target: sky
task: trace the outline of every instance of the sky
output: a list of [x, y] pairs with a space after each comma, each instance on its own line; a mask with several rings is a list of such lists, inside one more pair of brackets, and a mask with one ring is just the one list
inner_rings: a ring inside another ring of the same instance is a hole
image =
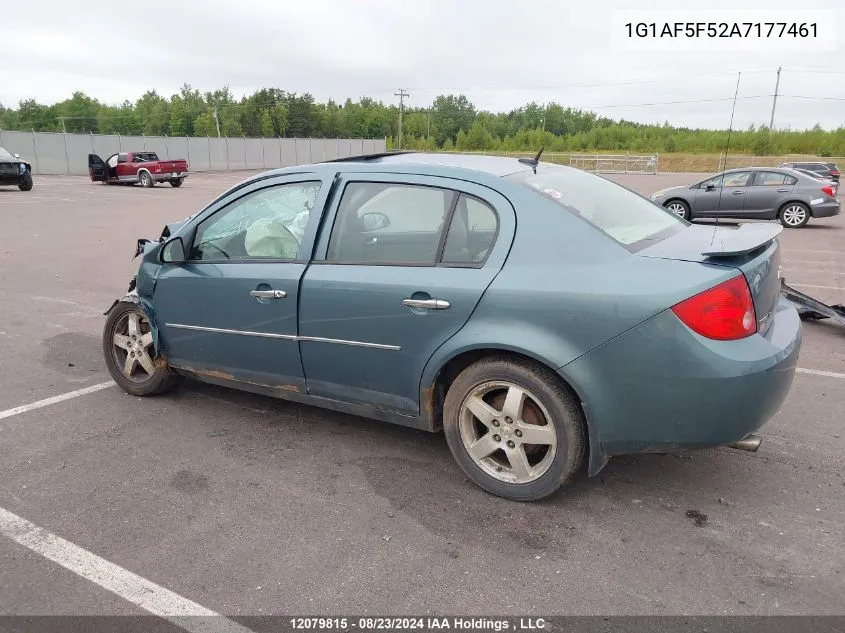
[[0, 66], [0, 103], [10, 108], [29, 97], [46, 104], [66, 99], [77, 89], [105, 103], [133, 101], [150, 89], [169, 96], [186, 82], [203, 92], [227, 85], [237, 97], [265, 86], [312, 95], [318, 100], [370, 97], [395, 104], [399, 88], [409, 91], [408, 106], [427, 107], [439, 93], [463, 93], [480, 109], [503, 112], [531, 101], [590, 109], [610, 118], [698, 127], [727, 128], [731, 118], [737, 75], [741, 72], [733, 128], [769, 123], [778, 66], [782, 66], [775, 122], [777, 128], [805, 129], [817, 123], [828, 129], [845, 125], [845, 8], [839, 0], [744, 2], [754, 21], [770, 22], [781, 8], [807, 23], [821, 16], [824, 35], [816, 39], [751, 41], [690, 46], [652, 38], [637, 40], [624, 36], [625, 19], [648, 22], [692, 18], [718, 22], [730, 20], [736, 2], [717, 2], [609, 0], [590, 3], [577, 0], [310, 0], [303, 2], [292, 0], [178, 0], [168, 3], [127, 3], [96, 0], [38, 0], [0, 23], [0, 44], [4, 52]]

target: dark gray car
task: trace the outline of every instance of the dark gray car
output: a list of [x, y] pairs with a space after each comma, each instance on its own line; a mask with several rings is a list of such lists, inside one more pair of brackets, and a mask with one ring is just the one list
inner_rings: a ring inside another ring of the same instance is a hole
[[804, 227], [811, 218], [829, 217], [840, 214], [840, 203], [832, 186], [791, 169], [781, 168], [759, 167], [727, 170], [691, 185], [685, 185], [663, 189], [652, 194], [650, 199], [688, 220], [703, 218], [724, 218], [778, 220], [787, 228]]

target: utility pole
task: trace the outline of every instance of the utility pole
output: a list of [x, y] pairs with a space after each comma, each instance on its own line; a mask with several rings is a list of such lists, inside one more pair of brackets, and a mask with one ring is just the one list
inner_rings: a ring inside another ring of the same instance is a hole
[[61, 122], [63, 135], [64, 134], [66, 134], [65, 121], [66, 117], [58, 117]]
[[401, 149], [402, 145], [403, 116], [404, 102], [404, 98], [409, 96], [409, 93], [403, 89], [399, 89], [399, 92], [394, 93], [395, 96], [399, 96], [400, 100], [399, 111], [399, 122], [398, 141], [398, 145], [397, 149]]
[[776, 85], [775, 90], [773, 98], [773, 102], [771, 116], [769, 128], [770, 135], [773, 131], [773, 126], [777, 99], [779, 87], [779, 83], [782, 67], [778, 67], [777, 74]]
[[217, 107], [215, 106], [213, 110], [213, 116], [215, 120], [218, 139], [221, 135], [220, 130], [220, 125], [219, 123]]

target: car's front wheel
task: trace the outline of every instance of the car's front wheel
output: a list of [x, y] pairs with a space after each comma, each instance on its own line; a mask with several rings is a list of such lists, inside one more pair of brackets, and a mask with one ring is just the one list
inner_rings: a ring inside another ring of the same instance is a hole
[[805, 204], [797, 202], [790, 202], [780, 211], [779, 218], [782, 225], [788, 228], [797, 228], [805, 226], [810, 218], [810, 213], [809, 209]]
[[691, 210], [689, 205], [682, 200], [675, 199], [669, 201], [665, 204], [665, 208], [686, 220], [691, 220]]
[[583, 463], [585, 439], [584, 419], [580, 408], [570, 393], [551, 371], [526, 361], [503, 358], [488, 358], [470, 365], [452, 383], [445, 398], [443, 418], [444, 432], [451, 452], [462, 469], [480, 487], [495, 495], [519, 501], [534, 501], [552, 494], [570, 479]]
[[31, 174], [27, 173], [21, 182], [18, 186], [21, 191], [28, 191], [32, 190], [33, 186], [33, 179]]
[[178, 385], [182, 378], [171, 371], [163, 360], [155, 354], [151, 325], [145, 313], [136, 303], [121, 302], [114, 307], [107, 318], [104, 328], [102, 342], [107, 369], [117, 384], [126, 391], [134, 395], [143, 396], [157, 395], [166, 392]]

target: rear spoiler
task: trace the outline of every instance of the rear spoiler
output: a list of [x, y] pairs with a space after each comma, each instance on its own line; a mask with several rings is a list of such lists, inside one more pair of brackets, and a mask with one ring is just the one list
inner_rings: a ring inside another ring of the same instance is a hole
[[717, 258], [722, 257], [734, 257], [747, 254], [767, 245], [773, 241], [783, 230], [783, 225], [769, 223], [750, 223], [741, 225], [735, 230], [727, 230], [718, 234], [714, 233], [714, 239], [709, 248], [701, 253], [705, 256]]
[[817, 320], [829, 318], [839, 325], [845, 326], [845, 306], [838, 304], [829, 306], [789, 286], [785, 283], [785, 279], [781, 279], [781, 294], [791, 303], [795, 306], [799, 314], [802, 319], [808, 319]]

